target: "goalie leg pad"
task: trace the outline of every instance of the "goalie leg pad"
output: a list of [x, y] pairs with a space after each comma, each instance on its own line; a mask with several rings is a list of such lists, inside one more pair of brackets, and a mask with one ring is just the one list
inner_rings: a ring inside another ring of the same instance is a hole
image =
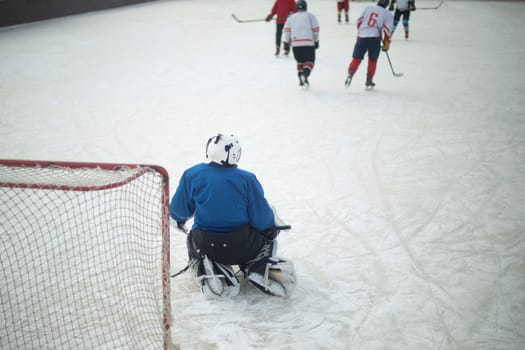
[[240, 290], [240, 284], [231, 266], [218, 263], [211, 260], [206, 256], [201, 259], [195, 259], [197, 262], [190, 261], [190, 265], [203, 294], [208, 299], [222, 297], [230, 297], [238, 295]]
[[227, 265], [219, 263], [214, 262], [214, 263], [220, 272], [224, 277], [222, 281], [224, 289], [222, 296], [232, 297], [238, 295], [240, 291], [240, 284], [238, 279], [231, 265]]
[[296, 278], [295, 269], [293, 263], [284, 259], [276, 257], [270, 257], [265, 265], [260, 265], [256, 268], [251, 270], [248, 275], [248, 282], [253, 286], [265, 293], [271, 295], [285, 297], [290, 296], [295, 288], [296, 282]]

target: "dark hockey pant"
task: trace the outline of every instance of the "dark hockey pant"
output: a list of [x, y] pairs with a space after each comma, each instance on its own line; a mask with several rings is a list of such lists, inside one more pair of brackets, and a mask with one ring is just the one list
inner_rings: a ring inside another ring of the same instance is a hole
[[396, 9], [395, 13], [394, 14], [394, 26], [393, 30], [394, 32], [396, 28], [401, 18], [402, 18], [403, 28], [404, 26], [404, 31], [408, 33], [409, 29], [410, 10], [403, 10], [403, 11]]
[[257, 256], [263, 247], [270, 239], [266, 235], [270, 232], [261, 232], [256, 230], [248, 225], [245, 225], [237, 230], [230, 233], [210, 235], [199, 229], [192, 230], [188, 236], [187, 243], [187, 247], [190, 260], [193, 258], [201, 258], [205, 255], [211, 260], [227, 265], [239, 265], [242, 267]]
[[276, 33], [275, 40], [277, 49], [278, 48], [280, 48], [282, 39], [282, 34], [284, 26], [284, 22], [283, 24], [276, 24]]
[[293, 47], [293, 51], [294, 57], [297, 63], [297, 69], [298, 73], [304, 73], [305, 76], [308, 77], [314, 66], [316, 57], [315, 48], [314, 46], [302, 46], [298, 47]]
[[380, 53], [381, 46], [381, 42], [379, 38], [375, 37], [370, 37], [368, 38], [361, 38], [356, 41], [352, 57], [353, 58], [349, 65], [348, 72], [351, 75], [355, 74], [361, 62], [364, 58], [365, 54], [368, 52], [367, 80], [372, 80], [375, 74], [377, 63], [378, 58]]

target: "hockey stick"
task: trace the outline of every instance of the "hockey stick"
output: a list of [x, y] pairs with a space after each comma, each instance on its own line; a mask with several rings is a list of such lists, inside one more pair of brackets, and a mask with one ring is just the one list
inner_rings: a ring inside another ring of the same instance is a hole
[[403, 75], [404, 74], [400, 72], [398, 73], [395, 72], [391, 62], [390, 55], [389, 57], [388, 51], [385, 51], [386, 56], [388, 60], [390, 68], [391, 68], [392, 74], [396, 77], [402, 77]]
[[175, 277], [183, 273], [188, 270], [189, 266], [189, 265], [190, 264], [186, 265], [187, 266], [178, 272], [172, 275], [171, 274], [171, 278]]
[[[390, 68], [391, 68], [392, 74], [396, 77], [402, 77], [403, 75], [403, 73], [396, 73], [394, 70], [393, 66], [391, 62], [390, 55], [389, 57], [388, 51], [384, 51], [388, 60]], [[378, 30], [380, 35], [381, 35], [381, 29], [377, 26], [376, 26]], [[382, 37], [381, 38], [381, 44], [384, 45], [384, 41]]]
[[400, 73], [396, 73], [394, 70], [394, 67], [392, 67], [392, 61], [390, 59], [390, 54], [389, 56], [388, 51], [385, 51], [386, 57], [388, 59], [388, 63], [390, 66], [390, 70], [391, 70], [394, 77], [398, 77], [398, 78], [403, 76], [403, 73], [399, 72]]
[[419, 7], [416, 9], [423, 10], [435, 10], [439, 8], [440, 8], [444, 1], [445, 0], [440, 0], [439, 4], [435, 6], [431, 7]]
[[259, 22], [266, 21], [266, 19], [265, 18], [259, 19], [250, 19], [242, 20], [238, 18], [235, 14], [231, 14], [232, 18], [239, 23], [255, 22]]

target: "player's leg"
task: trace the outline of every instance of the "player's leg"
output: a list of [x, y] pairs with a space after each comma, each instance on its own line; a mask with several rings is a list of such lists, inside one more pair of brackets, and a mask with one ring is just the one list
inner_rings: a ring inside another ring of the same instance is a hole
[[353, 77], [362, 61], [367, 50], [366, 42], [362, 39], [358, 39], [355, 43], [351, 61], [349, 64], [347, 71], [347, 77], [345, 81], [345, 87], [351, 86], [350, 85]]
[[400, 20], [402, 14], [400, 10], [396, 9], [394, 13], [393, 27], [392, 32], [393, 34]]
[[[191, 231], [188, 237], [187, 244], [191, 270], [194, 278], [204, 294], [208, 298], [228, 296], [234, 296], [238, 294], [240, 290], [240, 285], [237, 277], [232, 267], [254, 256], [264, 243], [264, 239], [249, 234], [249, 225], [234, 232], [222, 235], [209, 235], [199, 229]], [[242, 244], [238, 242], [242, 240]]]
[[304, 60], [305, 61], [303, 70], [306, 81], [310, 75], [314, 67], [315, 63], [315, 47], [311, 46], [307, 46], [302, 48]]
[[405, 38], [406, 39], [408, 39], [409, 35], [409, 27], [410, 11], [408, 10], [403, 13], [402, 23], [404, 28]]
[[245, 270], [248, 281], [252, 286], [265, 293], [270, 295], [286, 297], [290, 295], [294, 289], [296, 284], [296, 280], [295, 269], [293, 263], [285, 259], [276, 256], [277, 244], [277, 240], [268, 241], [255, 258], [247, 264]]
[[381, 45], [380, 39], [376, 38], [367, 38], [368, 56], [367, 76], [365, 84], [368, 87], [372, 87], [376, 85], [373, 80], [376, 70], [378, 57], [379, 57]]
[[282, 38], [282, 34], [284, 26], [284, 24], [276, 24], [276, 34], [275, 38], [276, 50], [275, 55], [279, 55], [280, 51], [281, 42]]
[[296, 65], [297, 73], [299, 79], [299, 83], [300, 87], [305, 85], [304, 78], [304, 70], [305, 60], [303, 51], [301, 47], [293, 47], [292, 52], [293, 50], [294, 59], [295, 59], [297, 63]]

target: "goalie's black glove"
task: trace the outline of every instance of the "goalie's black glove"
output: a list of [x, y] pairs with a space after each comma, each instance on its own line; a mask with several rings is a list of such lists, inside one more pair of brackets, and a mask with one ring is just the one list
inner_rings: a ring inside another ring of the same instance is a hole
[[267, 240], [274, 240], [278, 235], [280, 231], [280, 230], [274, 227], [260, 232]]
[[188, 232], [188, 231], [185, 226], [186, 221], [177, 221], [172, 217], [170, 215], [170, 224], [172, 227], [176, 227], [179, 230], [187, 234]]

